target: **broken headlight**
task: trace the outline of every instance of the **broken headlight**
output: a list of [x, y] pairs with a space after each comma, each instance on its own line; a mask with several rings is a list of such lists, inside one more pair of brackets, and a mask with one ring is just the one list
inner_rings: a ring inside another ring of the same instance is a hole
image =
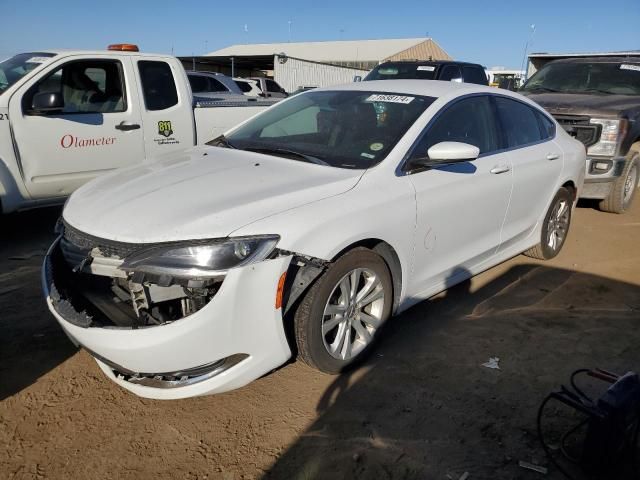
[[213, 240], [209, 243], [201, 242], [168, 245], [160, 247], [155, 247], [138, 252], [126, 258], [119, 268], [126, 271], [183, 277], [210, 277], [223, 276], [227, 270], [263, 260], [273, 251], [279, 239], [278, 235], [263, 235], [261, 236], [228, 238], [219, 240]]

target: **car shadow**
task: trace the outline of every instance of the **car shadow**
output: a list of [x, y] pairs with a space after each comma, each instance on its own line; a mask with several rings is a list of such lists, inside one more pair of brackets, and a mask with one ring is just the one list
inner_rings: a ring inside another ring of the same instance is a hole
[[[471, 281], [464, 282], [429, 300], [419, 304], [388, 322], [382, 340], [364, 364], [337, 377], [317, 404], [318, 419], [276, 461], [263, 478], [307, 479], [345, 478], [460, 479], [467, 472], [470, 479], [527, 479], [539, 474], [519, 467], [520, 460], [549, 467], [547, 478], [564, 478], [546, 459], [536, 437], [536, 410], [546, 395], [568, 381], [569, 374], [580, 367], [598, 367], [622, 373], [640, 369], [637, 347], [640, 343], [640, 286], [597, 276], [534, 263], [515, 266], [476, 290]], [[499, 370], [481, 365], [495, 356]]]
[[20, 391], [73, 355], [77, 351], [47, 309], [43, 296], [40, 279], [40, 271], [44, 255], [54, 237], [53, 228], [60, 213], [60, 208], [46, 208], [0, 216], [0, 379], [0, 401]]

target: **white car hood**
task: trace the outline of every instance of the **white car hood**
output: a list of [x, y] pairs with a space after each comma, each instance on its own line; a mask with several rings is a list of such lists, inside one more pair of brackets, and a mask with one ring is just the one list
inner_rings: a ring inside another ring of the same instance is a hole
[[260, 219], [319, 200], [344, 193], [356, 185], [363, 171], [336, 168], [243, 151], [216, 147], [197, 147], [184, 153], [141, 166], [123, 169], [100, 177], [74, 192], [64, 209], [63, 218], [71, 226], [81, 231], [97, 237], [123, 242], [144, 243], [225, 237], [241, 227]]

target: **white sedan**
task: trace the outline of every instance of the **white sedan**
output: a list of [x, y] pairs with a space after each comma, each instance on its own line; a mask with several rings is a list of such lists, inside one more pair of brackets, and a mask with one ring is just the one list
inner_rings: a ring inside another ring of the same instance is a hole
[[288, 98], [215, 140], [214, 145], [105, 175], [74, 192], [59, 223], [59, 236], [45, 259], [42, 281], [50, 310], [73, 341], [90, 352], [110, 379], [142, 397], [179, 398], [222, 392], [243, 386], [286, 362], [293, 355], [323, 372], [338, 373], [367, 354], [390, 317], [447, 288], [520, 253], [545, 260], [557, 255], [565, 242], [575, 201], [584, 182], [585, 146], [568, 136], [542, 108], [518, 94], [475, 85], [428, 81], [401, 80], [357, 83], [337, 88], [319, 89]]

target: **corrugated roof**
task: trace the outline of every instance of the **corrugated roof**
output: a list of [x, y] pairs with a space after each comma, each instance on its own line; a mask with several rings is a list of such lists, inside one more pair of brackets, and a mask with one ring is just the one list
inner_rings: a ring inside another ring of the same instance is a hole
[[385, 59], [390, 61], [405, 60], [452, 60], [452, 58], [434, 41], [430, 39], [426, 40], [388, 57]]
[[323, 62], [378, 61], [388, 58], [422, 44], [426, 44], [422, 49], [430, 50], [444, 53], [445, 58], [450, 58], [438, 45], [429, 38], [407, 38], [403, 39], [390, 39], [310, 42], [275, 43], [263, 44], [245, 44], [235, 45], [211, 52], [206, 56], [263, 56], [284, 53], [288, 56]]

